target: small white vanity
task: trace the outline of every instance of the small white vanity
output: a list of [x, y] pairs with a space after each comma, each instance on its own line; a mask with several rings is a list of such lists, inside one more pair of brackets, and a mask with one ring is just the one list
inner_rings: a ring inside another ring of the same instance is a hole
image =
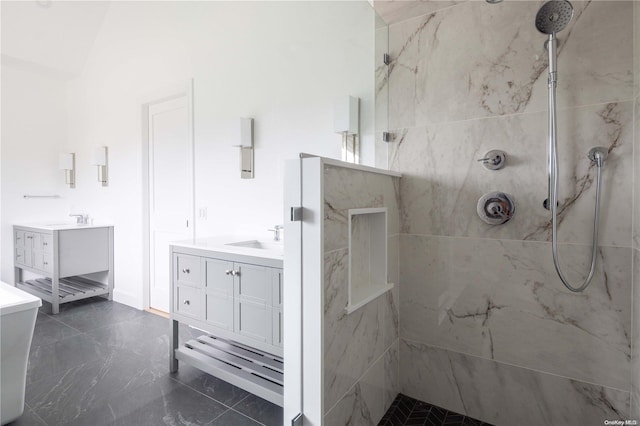
[[[173, 373], [178, 369], [178, 360], [183, 361], [278, 405], [283, 406], [283, 317], [282, 313], [283, 253], [281, 244], [257, 241], [231, 242], [227, 239], [204, 239], [194, 241], [174, 243], [170, 247], [172, 261], [171, 276], [171, 315], [172, 325], [170, 359], [170, 368]], [[178, 323], [183, 323], [208, 333], [179, 345]]]
[[[103, 295], [111, 301], [114, 283], [113, 274], [113, 225], [65, 224], [39, 224], [13, 225], [15, 286], [52, 304], [53, 315], [58, 313], [60, 304], [95, 296]], [[94, 273], [106, 273], [106, 282], [96, 281], [85, 276]], [[32, 279], [25, 279], [25, 271], [30, 273]]]

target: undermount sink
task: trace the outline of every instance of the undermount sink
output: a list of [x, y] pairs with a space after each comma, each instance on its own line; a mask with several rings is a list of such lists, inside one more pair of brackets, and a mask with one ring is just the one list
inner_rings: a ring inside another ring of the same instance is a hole
[[270, 241], [248, 240], [250, 241], [244, 241], [224, 244], [226, 245], [240, 247], [257, 249], [270, 250], [283, 250], [283, 245], [281, 243]]

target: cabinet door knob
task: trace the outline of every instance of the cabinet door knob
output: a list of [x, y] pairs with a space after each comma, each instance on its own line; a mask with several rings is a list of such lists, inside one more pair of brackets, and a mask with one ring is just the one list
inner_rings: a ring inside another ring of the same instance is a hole
[[185, 305], [190, 305], [190, 301], [188, 300], [184, 300], [183, 303]]
[[240, 276], [240, 271], [237, 271], [233, 270], [232, 272], [231, 270], [231, 275], [236, 276]]
[[43, 246], [48, 246], [48, 244], [49, 243], [45, 242], [44, 241]]
[[46, 267], [48, 264], [48, 262], [43, 262], [43, 263]]
[[230, 270], [226, 270], [225, 273], [227, 275], [232, 275], [232, 272], [234, 271]]
[[183, 269], [182, 268], [182, 272], [188, 274], [190, 273], [190, 270], [187, 268]]

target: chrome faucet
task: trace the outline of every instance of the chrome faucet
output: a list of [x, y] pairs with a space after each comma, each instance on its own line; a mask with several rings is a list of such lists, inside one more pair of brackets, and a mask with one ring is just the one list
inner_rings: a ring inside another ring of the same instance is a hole
[[284, 228], [284, 226], [282, 225], [276, 225], [275, 224], [274, 229], [268, 229], [268, 231], [270, 231], [274, 232], [274, 241], [280, 241], [281, 239], [281, 232]]
[[79, 224], [88, 224], [89, 215], [87, 214], [69, 214], [70, 217], [76, 217], [76, 223]]

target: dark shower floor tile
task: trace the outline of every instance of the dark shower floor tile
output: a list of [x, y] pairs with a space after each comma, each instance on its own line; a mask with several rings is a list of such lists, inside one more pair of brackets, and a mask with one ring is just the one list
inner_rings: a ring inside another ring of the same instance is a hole
[[428, 426], [490, 426], [492, 425], [444, 409], [409, 397], [402, 394], [398, 394], [388, 411], [384, 415], [378, 426], [411, 426], [415, 425]]

